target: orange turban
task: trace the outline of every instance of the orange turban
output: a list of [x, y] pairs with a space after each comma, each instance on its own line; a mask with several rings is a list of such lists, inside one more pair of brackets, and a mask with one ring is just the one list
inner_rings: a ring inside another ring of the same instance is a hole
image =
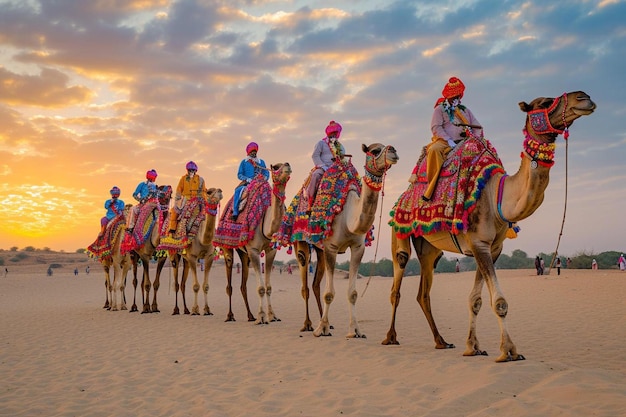
[[444, 96], [436, 101], [435, 107], [445, 100], [454, 97], [458, 97], [462, 98], [465, 88], [465, 86], [461, 80], [455, 77], [451, 77], [448, 82], [444, 87], [442, 91], [442, 96]]

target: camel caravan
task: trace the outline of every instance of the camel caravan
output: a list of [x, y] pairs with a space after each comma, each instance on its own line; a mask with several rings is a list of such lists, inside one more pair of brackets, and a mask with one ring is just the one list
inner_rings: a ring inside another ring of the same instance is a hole
[[[346, 338], [365, 338], [356, 316], [357, 274], [365, 249], [373, 240], [373, 225], [387, 171], [400, 160], [395, 147], [378, 143], [361, 146], [365, 157], [364, 170], [360, 175], [339, 140], [342, 125], [333, 121], [326, 128], [326, 136], [316, 144], [312, 157], [315, 165], [287, 207], [285, 189], [293, 170], [288, 162], [267, 166], [256, 154], [259, 146], [252, 141], [246, 149], [247, 157], [241, 161], [238, 177], [242, 181], [217, 218], [223, 195], [221, 188], [207, 188], [191, 160], [175, 191], [169, 186], [154, 187], [155, 170], [140, 184], [134, 195], [139, 205], [120, 204], [112, 189], [112, 200], [106, 200], [107, 219], [103, 218], [101, 232], [86, 252], [101, 262], [105, 273], [105, 310], [126, 310], [125, 288], [126, 274], [132, 269], [136, 295], [138, 263], [144, 267], [141, 287], [142, 314], [159, 312], [157, 297], [160, 275], [167, 258], [173, 266], [176, 302], [173, 314], [179, 314], [178, 293], [182, 295], [184, 314], [200, 315], [198, 299], [201, 287], [204, 295], [203, 315], [213, 315], [208, 305], [209, 274], [214, 260], [222, 254], [226, 270], [229, 311], [225, 321], [235, 321], [232, 306], [234, 252], [241, 262], [240, 289], [250, 323], [263, 324], [280, 321], [271, 302], [271, 273], [277, 250], [284, 247], [295, 254], [302, 282], [301, 293], [304, 303], [304, 322], [300, 332], [312, 332], [314, 336], [331, 336], [330, 307], [336, 294], [333, 283], [337, 255], [350, 250], [347, 299], [349, 306], [349, 326]], [[423, 147], [409, 181], [409, 187], [398, 198], [388, 219], [394, 275], [390, 296], [392, 321], [382, 345], [399, 344], [395, 323], [404, 271], [414, 249], [422, 269], [417, 300], [432, 331], [436, 349], [455, 348], [439, 332], [432, 313], [430, 296], [435, 268], [444, 251], [475, 257], [477, 267], [474, 284], [469, 296], [469, 331], [463, 356], [485, 356], [476, 334], [477, 317], [483, 303], [482, 288], [488, 286], [490, 305], [499, 322], [501, 335], [500, 352], [495, 362], [524, 361], [507, 329], [508, 302], [498, 283], [494, 264], [502, 251], [505, 239], [515, 237], [518, 222], [532, 215], [542, 203], [554, 157], [557, 136], [563, 135], [566, 141], [574, 120], [594, 112], [596, 105], [585, 92], [575, 91], [554, 98], [540, 97], [518, 106], [526, 115], [522, 140], [521, 163], [516, 174], [507, 174], [492, 143], [482, 135], [482, 127], [468, 109], [459, 103], [465, 86], [453, 76], [435, 106], [432, 143]], [[247, 281], [251, 269], [257, 280], [258, 309], [254, 315], [248, 302]], [[190, 271], [193, 277], [194, 303], [189, 311], [185, 295], [186, 282]], [[320, 320], [315, 328], [309, 305], [312, 290]], [[435, 123], [438, 107], [443, 115], [444, 130], [437, 134]], [[197, 271], [198, 260], [204, 261], [204, 280], [200, 287]], [[314, 251], [317, 261], [311, 284], [308, 272]], [[149, 268], [151, 259], [158, 260], [152, 281]], [[150, 191], [141, 195], [142, 184]], [[134, 300], [130, 311], [138, 311]], [[260, 264], [265, 256], [265, 270]]]

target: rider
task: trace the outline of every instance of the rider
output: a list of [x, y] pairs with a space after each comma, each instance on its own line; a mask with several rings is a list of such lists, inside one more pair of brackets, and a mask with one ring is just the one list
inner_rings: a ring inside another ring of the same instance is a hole
[[[422, 197], [424, 201], [430, 201], [438, 179], [441, 167], [449, 152], [459, 143], [471, 135], [481, 137], [482, 129], [478, 121], [467, 107], [460, 103], [464, 93], [465, 86], [461, 80], [452, 76], [442, 90], [442, 97], [437, 100], [431, 120], [432, 142], [427, 147], [427, 175], [428, 185]], [[416, 177], [412, 175], [410, 181], [414, 182]]]
[[185, 206], [190, 200], [197, 198], [201, 198], [203, 203], [200, 210], [201, 215], [204, 211], [204, 208], [207, 202], [207, 192], [204, 179], [197, 174], [198, 167], [195, 162], [189, 161], [186, 165], [187, 174], [182, 176], [179, 181], [178, 185], [176, 189], [174, 206], [170, 209], [170, 222], [169, 233], [173, 236], [176, 231], [178, 224], [178, 216], [182, 213]]
[[157, 176], [156, 170], [152, 169], [146, 172], [146, 180], [138, 184], [135, 191], [132, 196], [140, 203], [132, 208], [132, 209], [127, 230], [128, 233], [132, 233], [135, 225], [136, 218], [139, 213], [142, 206], [150, 200], [157, 198], [157, 186], [155, 183]]
[[309, 183], [305, 191], [305, 196], [308, 200], [308, 208], [310, 209], [314, 201], [317, 189], [324, 173], [333, 163], [338, 158], [342, 158], [345, 154], [345, 149], [338, 139], [339, 139], [342, 130], [342, 126], [338, 123], [334, 121], [330, 121], [329, 125], [325, 128], [326, 137], [318, 141], [315, 146], [312, 155], [312, 159], [315, 165], [315, 167], [311, 175]]
[[122, 214], [124, 209], [124, 202], [118, 198], [120, 197], [121, 191], [116, 185], [110, 190], [111, 198], [105, 201], [104, 206], [107, 211], [105, 216], [101, 218], [101, 229], [100, 234], [103, 234], [108, 223], [111, 220], [118, 215]]
[[239, 205], [242, 193], [250, 182], [258, 175], [262, 175], [266, 181], [269, 179], [269, 172], [264, 161], [256, 156], [259, 148], [258, 144], [254, 142], [250, 142], [246, 147], [246, 151], [247, 157], [243, 159], [240, 163], [237, 176], [241, 182], [235, 189], [233, 199], [232, 217], [235, 222], [239, 214]]

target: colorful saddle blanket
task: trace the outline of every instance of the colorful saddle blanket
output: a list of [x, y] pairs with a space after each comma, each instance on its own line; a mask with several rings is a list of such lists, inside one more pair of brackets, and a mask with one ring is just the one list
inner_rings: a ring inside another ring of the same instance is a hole
[[[340, 162], [332, 165], [324, 174], [320, 182], [316, 196], [309, 214], [308, 204], [303, 197], [306, 187], [310, 180], [310, 175], [305, 181], [303, 186], [287, 208], [279, 230], [272, 236], [272, 243], [274, 247], [290, 246], [293, 242], [304, 241], [322, 248], [324, 240], [332, 235], [332, 223], [336, 215], [342, 212], [349, 191], [354, 190], [360, 197], [361, 191], [361, 178], [351, 162], [344, 163]], [[373, 226], [366, 235], [366, 245], [370, 245], [373, 239]]]
[[92, 244], [87, 247], [87, 255], [97, 260], [102, 263], [109, 262], [112, 260], [112, 249], [114, 245], [113, 243], [120, 239], [126, 228], [126, 217], [122, 214], [110, 220], [105, 229], [104, 233], [100, 234]]
[[233, 206], [233, 197], [228, 201], [217, 226], [213, 242], [214, 246], [234, 249], [244, 247], [249, 241], [253, 239], [256, 229], [262, 223], [265, 212], [271, 204], [272, 191], [270, 185], [265, 179], [257, 177], [250, 182], [246, 189], [245, 206], [241, 207], [237, 220], [232, 220]]
[[467, 231], [468, 219], [475, 206], [487, 181], [496, 173], [505, 173], [504, 169], [495, 149], [487, 139], [470, 137], [451, 151], [443, 165], [434, 194], [429, 202], [423, 201], [421, 197], [427, 188], [426, 169], [426, 146], [418, 160], [417, 181], [409, 185], [408, 189], [400, 196], [390, 214], [392, 219], [388, 222], [401, 240], [411, 235], [420, 236], [445, 231], [456, 235]]
[[164, 221], [161, 228], [161, 238], [157, 250], [157, 257], [164, 256], [168, 254], [172, 255], [181, 251], [189, 246], [197, 234], [201, 224], [205, 218], [206, 211], [205, 202], [200, 198], [195, 198], [187, 201], [178, 217], [178, 222], [176, 230], [173, 237], [168, 235], [169, 229], [169, 221]]
[[164, 227], [165, 219], [167, 211], [161, 212], [159, 205], [156, 199], [153, 199], [140, 206], [139, 212], [135, 221], [135, 225], [132, 233], [125, 233], [121, 248], [121, 252], [124, 254], [141, 248], [150, 237], [151, 232], [155, 226], [161, 233]]

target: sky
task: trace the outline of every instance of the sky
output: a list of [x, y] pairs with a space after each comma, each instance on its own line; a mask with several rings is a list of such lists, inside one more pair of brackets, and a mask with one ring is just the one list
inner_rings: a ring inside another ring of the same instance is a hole
[[[556, 159], [542, 206], [522, 223], [518, 239], [505, 241], [504, 254], [520, 249], [531, 257], [556, 250], [564, 256], [626, 250], [626, 223], [622, 214], [626, 203], [626, 23], [626, 0], [486, 0], [390, 1], [374, 0], [292, 1], [271, 0], [0, 0], [0, 226], [0, 249], [32, 247], [72, 252], [91, 244], [99, 232], [104, 202], [114, 184], [122, 189], [121, 200], [134, 204], [131, 194], [150, 168], [158, 171], [157, 185], [176, 185], [190, 159], [196, 162], [208, 187], [220, 187], [224, 193], [223, 207], [238, 183], [236, 172], [248, 141], [259, 143], [259, 156], [268, 163], [289, 162], [294, 171], [287, 187], [287, 204], [298, 191], [312, 167], [311, 152], [331, 119], [343, 124], [341, 140], [361, 174], [365, 158], [360, 145], [378, 142], [395, 146], [401, 159], [387, 174], [375, 224], [376, 242], [365, 251], [364, 261], [390, 259], [389, 210], [408, 185], [407, 180], [423, 146], [431, 140], [430, 120], [435, 102], [449, 77], [457, 76], [467, 85], [463, 100], [483, 126], [486, 138], [494, 145], [509, 175], [519, 170], [525, 117], [517, 103], [579, 90], [586, 92], [598, 106], [594, 114], [578, 119], [571, 128], [569, 140], [557, 139]], [[278, 260], [292, 259], [283, 248]]]

